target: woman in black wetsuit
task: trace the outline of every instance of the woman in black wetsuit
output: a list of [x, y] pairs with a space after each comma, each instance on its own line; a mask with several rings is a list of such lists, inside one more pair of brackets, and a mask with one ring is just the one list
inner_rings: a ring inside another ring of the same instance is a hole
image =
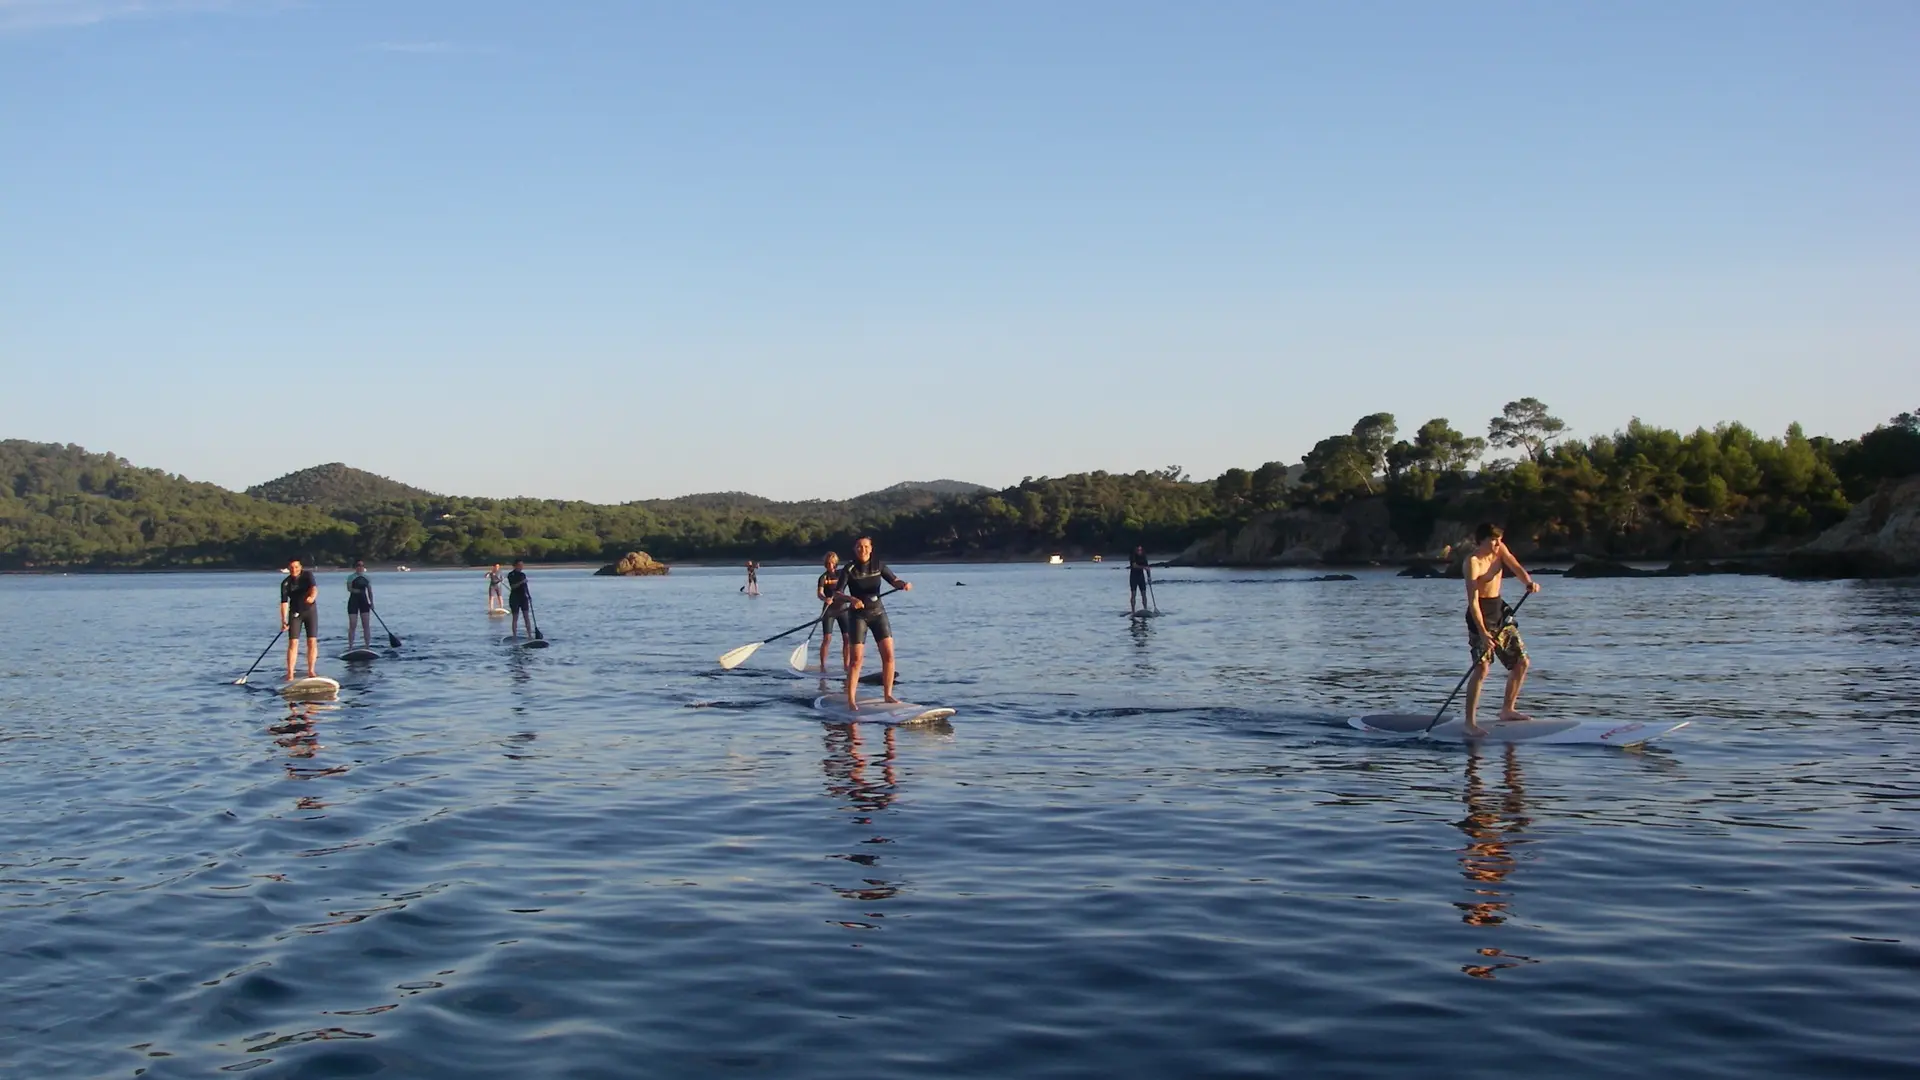
[[[836, 600], [842, 582], [837, 553], [829, 552], [823, 559], [824, 572], [817, 578], [816, 595], [823, 605], [821, 617], [820, 675], [823, 680], [827, 677], [827, 662], [834, 632], [837, 628], [844, 638], [846, 631], [845, 602]], [[850, 653], [843, 644], [843, 669]]]
[[843, 647], [846, 653], [846, 699], [850, 710], [857, 709], [857, 693], [863, 660], [866, 634], [870, 631], [879, 648], [882, 662], [882, 683], [885, 702], [894, 703], [895, 651], [888, 620], [880, 599], [883, 583], [901, 591], [911, 590], [911, 584], [899, 578], [882, 562], [873, 558], [873, 540], [865, 535], [855, 542], [853, 560], [841, 570], [841, 594], [848, 599]]

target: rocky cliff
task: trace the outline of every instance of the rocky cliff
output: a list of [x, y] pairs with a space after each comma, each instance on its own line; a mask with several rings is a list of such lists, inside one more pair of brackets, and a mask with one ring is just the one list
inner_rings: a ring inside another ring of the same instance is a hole
[[1885, 577], [1920, 575], [1920, 475], [1885, 483], [1874, 495], [1855, 504], [1845, 519], [1788, 556], [1787, 576], [1817, 578]]

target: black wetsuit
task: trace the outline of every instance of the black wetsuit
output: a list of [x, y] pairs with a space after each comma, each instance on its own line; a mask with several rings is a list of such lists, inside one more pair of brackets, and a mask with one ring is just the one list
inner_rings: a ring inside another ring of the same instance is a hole
[[515, 568], [506, 575], [509, 591], [508, 603], [511, 611], [524, 611], [530, 607], [530, 594], [525, 572]]
[[366, 612], [371, 612], [373, 607], [373, 592], [370, 580], [361, 572], [357, 572], [347, 580], [347, 613], [350, 617]]
[[317, 638], [316, 605], [308, 601], [308, 597], [314, 594], [316, 583], [312, 570], [303, 569], [297, 578], [291, 574], [284, 578], [280, 587], [281, 601], [287, 605], [287, 631], [290, 640], [296, 639], [304, 632], [309, 639]]
[[842, 567], [834, 570], [825, 571], [818, 577], [816, 585], [817, 594], [828, 606], [822, 611], [821, 628], [823, 632], [831, 632], [837, 628], [844, 634], [847, 630], [845, 604], [835, 606], [834, 602], [836, 595], [841, 589], [844, 573]]
[[1129, 575], [1130, 591], [1137, 588], [1144, 594], [1148, 580], [1148, 561], [1143, 553], [1135, 553], [1130, 557], [1129, 568]]
[[841, 589], [843, 594], [861, 601], [862, 607], [849, 609], [846, 615], [845, 633], [849, 644], [861, 644], [869, 630], [876, 642], [889, 639], [891, 635], [889, 623], [880, 598], [883, 583], [898, 589], [902, 581], [880, 560], [870, 560], [864, 564], [856, 561], [844, 564], [841, 569]]

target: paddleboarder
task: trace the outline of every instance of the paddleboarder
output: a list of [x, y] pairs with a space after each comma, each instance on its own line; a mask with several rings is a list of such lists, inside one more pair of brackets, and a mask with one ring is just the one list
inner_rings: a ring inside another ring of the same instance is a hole
[[285, 678], [290, 682], [294, 679], [299, 639], [303, 632], [306, 638], [307, 677], [316, 677], [318, 650], [317, 615], [317, 583], [314, 575], [298, 558], [288, 561], [287, 576], [281, 581], [279, 610], [281, 631], [287, 635]]
[[530, 609], [530, 594], [527, 576], [524, 570], [524, 560], [517, 559], [512, 563], [513, 569], [505, 576], [508, 587], [508, 605], [510, 612], [512, 637], [518, 638], [520, 622], [525, 618], [529, 638], [534, 634]]
[[749, 595], [758, 595], [757, 578], [758, 565], [756, 561], [749, 560], [746, 564], [747, 582], [741, 591]]
[[1129, 560], [1129, 614], [1135, 613], [1135, 597], [1137, 592], [1141, 611], [1149, 608], [1148, 583], [1150, 579], [1150, 565], [1144, 551], [1143, 546], [1136, 546]]
[[[847, 630], [844, 600], [836, 600], [836, 594], [840, 591], [841, 575], [837, 553], [829, 551], [823, 559], [823, 572], [817, 579], [816, 594], [822, 605], [820, 630], [822, 638], [819, 655], [821, 678], [826, 677], [830, 645], [837, 629], [843, 638]], [[842, 657], [844, 671], [849, 653], [843, 642]]]
[[500, 564], [495, 563], [487, 574], [488, 596], [488, 611], [501, 610], [504, 606], [502, 599], [502, 577]]
[[1473, 664], [1466, 687], [1464, 731], [1470, 735], [1484, 735], [1487, 731], [1476, 724], [1476, 714], [1483, 682], [1490, 672], [1492, 658], [1498, 657], [1508, 673], [1499, 719], [1525, 721], [1533, 718], [1517, 711], [1517, 701], [1531, 662], [1509, 607], [1500, 595], [1506, 571], [1512, 572], [1524, 582], [1528, 593], [1540, 592], [1540, 585], [1507, 549], [1500, 526], [1483, 522], [1476, 531], [1477, 547], [1466, 557], [1463, 567], [1467, 597], [1466, 622]]
[[901, 591], [909, 591], [912, 585], [898, 577], [882, 562], [873, 557], [873, 539], [863, 535], [854, 544], [854, 559], [842, 570], [840, 592], [847, 600], [847, 608], [843, 649], [846, 659], [846, 698], [849, 711], [858, 711], [857, 693], [863, 661], [866, 635], [870, 632], [881, 652], [883, 699], [889, 704], [899, 702], [893, 693], [895, 670], [895, 651], [888, 620], [880, 596], [883, 583]]
[[370, 627], [371, 613], [373, 609], [373, 591], [370, 579], [366, 576], [364, 561], [355, 560], [353, 573], [346, 582], [347, 594], [347, 623], [349, 630], [347, 649], [352, 651], [355, 639], [356, 615], [365, 647], [371, 648], [373, 644]]

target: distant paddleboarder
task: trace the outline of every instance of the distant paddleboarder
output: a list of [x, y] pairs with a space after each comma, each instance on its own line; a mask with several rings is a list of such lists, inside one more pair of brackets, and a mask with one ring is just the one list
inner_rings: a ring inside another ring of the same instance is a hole
[[505, 606], [502, 599], [502, 582], [501, 565], [496, 563], [487, 573], [488, 595], [488, 611], [502, 610]]
[[1483, 682], [1490, 671], [1492, 659], [1497, 656], [1508, 673], [1502, 707], [1498, 716], [1502, 720], [1532, 720], [1530, 716], [1517, 711], [1517, 701], [1530, 664], [1524, 643], [1512, 618], [1513, 609], [1500, 596], [1505, 572], [1510, 571], [1520, 577], [1529, 593], [1540, 591], [1540, 586], [1504, 545], [1502, 528], [1485, 522], [1476, 530], [1477, 547], [1466, 557], [1463, 567], [1467, 597], [1466, 621], [1473, 664], [1466, 688], [1464, 731], [1473, 736], [1487, 733], [1475, 722]]
[[746, 564], [747, 581], [741, 591], [749, 595], [758, 595], [757, 577], [758, 565], [756, 561], [749, 560]]
[[534, 634], [530, 609], [530, 594], [527, 576], [524, 570], [524, 560], [517, 559], [512, 563], [513, 569], [505, 576], [508, 587], [508, 605], [511, 617], [511, 635], [519, 637], [519, 627], [524, 617], [529, 638]]
[[1148, 583], [1150, 579], [1150, 565], [1144, 551], [1143, 546], [1136, 546], [1129, 560], [1129, 613], [1136, 612], [1135, 599], [1137, 593], [1141, 611], [1147, 609], [1150, 605], [1148, 590]]
[[882, 663], [882, 685], [886, 703], [898, 703], [893, 691], [895, 671], [895, 651], [889, 624], [880, 596], [883, 583], [905, 592], [911, 589], [911, 584], [899, 578], [882, 562], [874, 558], [872, 537], [864, 536], [855, 541], [854, 560], [843, 568], [840, 588], [848, 606], [842, 647], [850, 657], [846, 660], [846, 700], [850, 711], [857, 711], [857, 693], [864, 655], [865, 639], [870, 630], [880, 652]]
[[288, 563], [287, 576], [281, 581], [279, 610], [281, 631], [287, 634], [285, 677], [288, 682], [294, 680], [299, 639], [303, 632], [306, 638], [306, 659], [307, 677], [317, 676], [318, 639], [317, 626], [317, 583], [314, 574], [305, 568], [298, 558]]
[[373, 609], [373, 589], [370, 580], [366, 575], [364, 561], [356, 560], [352, 574], [346, 582], [347, 596], [347, 623], [349, 630], [347, 649], [352, 651], [355, 639], [356, 621], [365, 647], [371, 648], [373, 643], [370, 627], [371, 613]]
[[[819, 655], [821, 678], [826, 678], [829, 651], [836, 629], [843, 638], [847, 632], [845, 602], [835, 597], [840, 590], [842, 575], [837, 554], [829, 551], [823, 559], [824, 572], [817, 578], [816, 595], [822, 604], [821, 627], [822, 638]], [[843, 641], [842, 657], [844, 670], [850, 654]]]

